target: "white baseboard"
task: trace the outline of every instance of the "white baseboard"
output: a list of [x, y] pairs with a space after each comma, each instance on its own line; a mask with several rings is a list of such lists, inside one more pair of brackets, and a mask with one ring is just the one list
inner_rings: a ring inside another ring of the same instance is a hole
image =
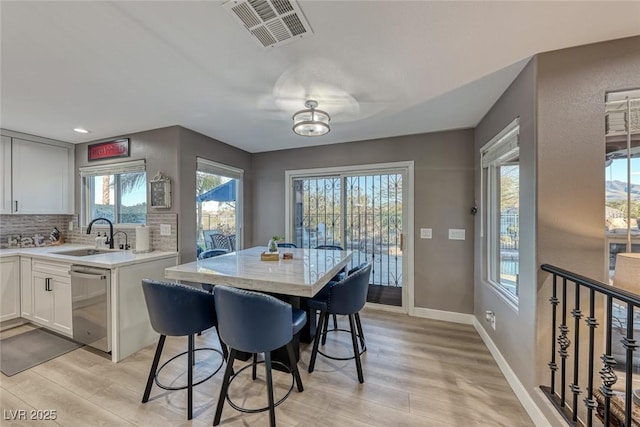
[[551, 427], [550, 423], [536, 404], [534, 400], [520, 381], [487, 333], [476, 318], [472, 316], [474, 321], [472, 323], [493, 357], [514, 392], [533, 422], [536, 427]]
[[393, 306], [381, 304], [367, 302], [365, 305], [365, 309], [381, 311], [397, 313], [406, 314], [406, 312], [403, 307]]
[[471, 314], [460, 313], [456, 312], [445, 311], [425, 308], [415, 307], [412, 313], [413, 316], [437, 320], [447, 321], [455, 323], [469, 324], [470, 325], [474, 324], [475, 317]]

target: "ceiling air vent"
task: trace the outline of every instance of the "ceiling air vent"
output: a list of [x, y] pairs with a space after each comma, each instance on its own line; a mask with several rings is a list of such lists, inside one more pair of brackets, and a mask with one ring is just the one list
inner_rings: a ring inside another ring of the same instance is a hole
[[254, 39], [263, 47], [274, 47], [286, 44], [299, 39], [311, 36], [313, 33], [298, 4], [292, 0], [231, 0], [223, 4], [224, 9], [239, 23], [245, 28]]

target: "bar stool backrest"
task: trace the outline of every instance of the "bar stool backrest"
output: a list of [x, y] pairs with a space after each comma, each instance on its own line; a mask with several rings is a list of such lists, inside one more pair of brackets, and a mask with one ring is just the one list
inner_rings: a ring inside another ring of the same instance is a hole
[[358, 270], [349, 275], [344, 279], [330, 288], [330, 295], [328, 301], [328, 312], [334, 314], [354, 314], [360, 311], [365, 305], [368, 291], [370, 274], [372, 266], [371, 263], [366, 263]]
[[234, 349], [250, 353], [259, 353], [271, 351], [288, 344], [293, 339], [292, 316], [292, 309], [291, 305], [269, 295], [225, 286], [216, 286], [215, 293], [215, 303], [218, 320], [218, 329], [223, 342]]
[[143, 279], [142, 286], [152, 328], [159, 334], [169, 336], [187, 336], [216, 326], [216, 313], [214, 307], [214, 295], [201, 289], [176, 283], [163, 282], [149, 279]]

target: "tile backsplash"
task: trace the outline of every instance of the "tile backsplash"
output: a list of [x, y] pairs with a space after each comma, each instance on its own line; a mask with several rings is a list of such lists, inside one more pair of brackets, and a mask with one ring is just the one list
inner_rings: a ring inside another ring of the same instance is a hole
[[[44, 236], [45, 245], [49, 243], [49, 236], [54, 227], [58, 228], [65, 237], [65, 243], [85, 244], [93, 246], [98, 233], [103, 233], [109, 228], [107, 223], [96, 223], [90, 235], [86, 235], [86, 227], [80, 228], [78, 224], [78, 215], [0, 215], [0, 247], [8, 247], [11, 240], [20, 242], [21, 240], [25, 242], [24, 246], [28, 245], [29, 240], [23, 238], [33, 239], [37, 234]], [[177, 251], [177, 213], [148, 213], [146, 225], [150, 228], [152, 250], [171, 251]], [[131, 248], [135, 249], [135, 226], [128, 227], [117, 225], [113, 231], [123, 231], [127, 236], [127, 241]], [[170, 225], [171, 233], [167, 236], [160, 236], [160, 224]], [[125, 244], [125, 237], [120, 233], [115, 236], [115, 248]], [[69, 232], [69, 222], [73, 222], [73, 230]]]
[[[15, 242], [20, 246], [34, 246], [33, 242], [35, 235], [40, 235], [44, 237], [44, 244], [50, 243], [49, 236], [56, 226], [66, 237], [66, 231], [68, 228], [68, 223], [72, 217], [71, 215], [0, 215], [0, 248], [15, 246]], [[27, 244], [27, 239], [31, 239], [31, 244]]]

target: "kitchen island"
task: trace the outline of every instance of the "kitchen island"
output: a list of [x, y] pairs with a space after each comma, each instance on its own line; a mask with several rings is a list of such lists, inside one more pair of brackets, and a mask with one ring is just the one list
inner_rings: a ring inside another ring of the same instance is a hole
[[72, 266], [78, 266], [102, 269], [107, 277], [108, 288], [106, 300], [108, 317], [106, 322], [108, 349], [111, 360], [117, 362], [156, 341], [158, 336], [151, 327], [140, 282], [145, 278], [163, 279], [164, 269], [177, 265], [178, 252], [157, 251], [136, 254], [132, 251], [114, 250], [103, 250], [97, 254], [81, 256], [60, 253], [72, 251], [82, 252], [90, 246], [66, 244], [58, 246], [0, 249], [0, 261], [2, 265], [2, 283], [3, 297], [1, 318], [2, 326], [25, 320], [71, 337], [74, 335], [72, 306], [85, 296], [73, 293], [70, 272]]

